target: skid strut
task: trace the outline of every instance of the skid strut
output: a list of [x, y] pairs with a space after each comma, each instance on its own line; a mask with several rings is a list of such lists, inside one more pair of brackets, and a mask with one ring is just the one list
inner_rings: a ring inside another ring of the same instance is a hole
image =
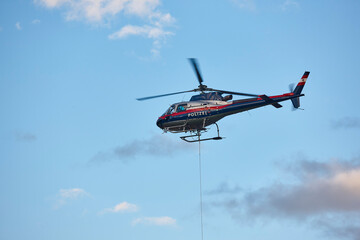
[[179, 137], [183, 140], [190, 143], [194, 142], [198, 142], [212, 140], [220, 140], [224, 139], [219, 135], [219, 128], [217, 124], [218, 123], [213, 123], [216, 125], [217, 129], [217, 136], [215, 137], [202, 139], [200, 138], [201, 134], [201, 132], [199, 129], [196, 133], [196, 134], [185, 136]]

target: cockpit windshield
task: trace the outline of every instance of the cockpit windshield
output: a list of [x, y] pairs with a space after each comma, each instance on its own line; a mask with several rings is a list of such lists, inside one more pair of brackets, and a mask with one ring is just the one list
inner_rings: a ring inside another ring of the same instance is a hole
[[175, 105], [171, 105], [162, 116], [171, 114], [175, 112], [175, 108], [176, 106]]
[[175, 112], [175, 106], [173, 105], [169, 108], [169, 112], [166, 114], [171, 114]]

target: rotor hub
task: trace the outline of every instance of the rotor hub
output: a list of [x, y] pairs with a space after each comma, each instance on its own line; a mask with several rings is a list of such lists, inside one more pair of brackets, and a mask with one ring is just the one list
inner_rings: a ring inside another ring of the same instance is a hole
[[207, 90], [207, 86], [202, 84], [198, 86], [199, 90], [202, 91], [206, 91]]

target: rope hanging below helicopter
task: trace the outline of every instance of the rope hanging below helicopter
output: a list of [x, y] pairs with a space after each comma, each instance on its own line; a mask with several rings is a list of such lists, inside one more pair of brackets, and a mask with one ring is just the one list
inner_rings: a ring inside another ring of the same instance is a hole
[[203, 217], [202, 200], [202, 182], [201, 165], [201, 147], [200, 141], [201, 143], [200, 137], [200, 133], [198, 133], [199, 150], [199, 175], [200, 197], [200, 210], [201, 226], [201, 240], [203, 240]]

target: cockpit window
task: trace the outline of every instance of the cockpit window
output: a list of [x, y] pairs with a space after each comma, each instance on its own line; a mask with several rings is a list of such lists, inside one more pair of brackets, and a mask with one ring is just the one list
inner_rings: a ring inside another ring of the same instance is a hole
[[175, 112], [175, 106], [171, 106], [169, 110], [168, 114], [171, 114]]
[[169, 106], [171, 107], [169, 108], [168, 109], [163, 115], [167, 115], [171, 114], [175, 112], [175, 105], [171, 105], [173, 106]]
[[169, 107], [162, 116], [168, 115], [174, 113], [175, 107], [174, 105], [173, 105]]

